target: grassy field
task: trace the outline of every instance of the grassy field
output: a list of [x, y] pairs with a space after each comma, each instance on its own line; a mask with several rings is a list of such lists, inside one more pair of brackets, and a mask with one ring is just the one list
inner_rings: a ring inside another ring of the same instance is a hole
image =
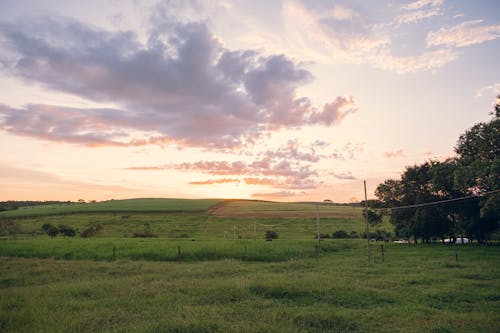
[[162, 262], [119, 260], [113, 262], [77, 260], [29, 259], [6, 257], [0, 257], [0, 331], [5, 332], [363, 332], [497, 332], [500, 325], [500, 273], [498, 269], [499, 247], [464, 247], [459, 249], [457, 263], [452, 247], [440, 246], [389, 245], [383, 263], [379, 252], [373, 247], [374, 261], [367, 263], [363, 241], [346, 241], [330, 240], [339, 243], [337, 250], [324, 253], [318, 258], [301, 258], [277, 262], [254, 262], [235, 259], [174, 263]]
[[150, 198], [148, 199], [140, 199], [112, 200], [100, 202], [80, 204], [80, 203], [63, 204], [47, 205], [27, 207], [22, 207], [17, 210], [6, 211], [1, 213], [0, 217], [6, 217], [15, 218], [64, 214], [83, 213], [122, 212], [124, 213], [129, 212], [195, 212], [206, 211], [212, 206], [222, 201], [221, 199], [172, 199]]
[[[367, 261], [365, 243], [362, 239], [322, 239], [319, 257], [316, 252], [316, 209], [320, 214], [321, 234], [339, 230], [362, 233], [365, 227], [359, 208], [327, 205], [276, 203], [253, 201], [142, 199], [110, 202], [110, 207], [91, 204], [78, 205], [93, 210], [79, 211], [70, 207], [35, 207], [4, 213], [0, 217], [15, 221], [21, 227], [16, 234], [0, 236], [0, 332], [358, 332], [497, 332], [500, 325], [500, 246], [466, 246], [457, 248], [457, 262], [454, 247], [440, 244], [422, 245], [386, 244], [383, 259], [379, 242], [372, 245], [372, 261]], [[90, 239], [56, 237], [52, 239], [40, 231], [44, 223], [56, 225], [64, 224], [80, 230], [96, 224], [104, 226], [101, 233]], [[269, 242], [263, 240], [266, 230], [277, 230], [280, 239]], [[157, 238], [131, 238], [132, 233], [147, 230], [155, 234]], [[379, 228], [391, 231], [391, 226], [385, 221]]]
[[[278, 232], [280, 239], [312, 239], [316, 233], [316, 214], [320, 215], [320, 233], [331, 235], [334, 231], [343, 230], [349, 233], [364, 234], [365, 226], [361, 208], [344, 206], [286, 203], [234, 200], [190, 200], [168, 199], [139, 199], [135, 200], [120, 200], [91, 204], [57, 205], [31, 207], [0, 213], [0, 218], [13, 219], [21, 226], [16, 238], [26, 238], [41, 237], [41, 226], [47, 223], [54, 225], [67, 225], [81, 231], [92, 225], [100, 224], [104, 227], [98, 237], [129, 237], [134, 233], [149, 230], [160, 238], [179, 239], [262, 239], [266, 231], [271, 230]], [[392, 226], [385, 220], [378, 229], [392, 230]]]

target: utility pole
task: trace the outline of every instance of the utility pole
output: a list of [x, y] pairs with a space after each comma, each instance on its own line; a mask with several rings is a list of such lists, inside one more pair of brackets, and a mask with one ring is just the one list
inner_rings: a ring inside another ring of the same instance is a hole
[[367, 248], [367, 252], [368, 260], [369, 262], [371, 258], [370, 247], [370, 238], [369, 231], [368, 212], [367, 194], [366, 185], [366, 180], [364, 180], [364, 185], [365, 205], [365, 216], [366, 228]]

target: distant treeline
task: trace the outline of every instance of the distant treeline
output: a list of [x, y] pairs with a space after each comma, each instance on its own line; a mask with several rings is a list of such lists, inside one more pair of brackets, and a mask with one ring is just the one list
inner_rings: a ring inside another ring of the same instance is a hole
[[0, 211], [15, 210], [19, 209], [20, 207], [35, 206], [45, 205], [60, 204], [70, 204], [75, 202], [67, 201], [0, 201]]

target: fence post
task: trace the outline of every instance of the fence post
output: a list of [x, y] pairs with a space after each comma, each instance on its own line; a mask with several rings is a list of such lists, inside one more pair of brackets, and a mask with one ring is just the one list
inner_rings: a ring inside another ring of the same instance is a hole
[[180, 263], [182, 259], [181, 254], [181, 247], [182, 246], [178, 245], [178, 249], [177, 256], [178, 262]]
[[112, 261], [115, 261], [116, 257], [116, 249], [114, 245], [113, 248]]
[[381, 250], [382, 262], [384, 262], [384, 244], [381, 245]]

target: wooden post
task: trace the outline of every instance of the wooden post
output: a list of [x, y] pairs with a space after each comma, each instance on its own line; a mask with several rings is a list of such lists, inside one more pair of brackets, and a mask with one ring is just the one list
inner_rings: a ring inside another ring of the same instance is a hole
[[178, 249], [177, 258], [179, 263], [180, 263], [182, 259], [181, 254], [181, 247], [182, 246], [178, 245]]
[[369, 231], [368, 212], [367, 194], [366, 185], [366, 180], [364, 180], [364, 185], [365, 205], [365, 216], [366, 228], [367, 248], [367, 252], [368, 260], [369, 262], [371, 258], [370, 247], [370, 238]]
[[113, 248], [112, 261], [115, 261], [116, 257], [116, 249], [114, 245]]
[[382, 263], [383, 261], [384, 263], [384, 246], [382, 243], [381, 248]]
[[316, 205], [317, 215], [317, 219], [316, 217], [317, 223], [317, 240], [316, 251], [316, 255], [319, 256], [320, 254], [320, 226], [319, 209], [319, 204]]

